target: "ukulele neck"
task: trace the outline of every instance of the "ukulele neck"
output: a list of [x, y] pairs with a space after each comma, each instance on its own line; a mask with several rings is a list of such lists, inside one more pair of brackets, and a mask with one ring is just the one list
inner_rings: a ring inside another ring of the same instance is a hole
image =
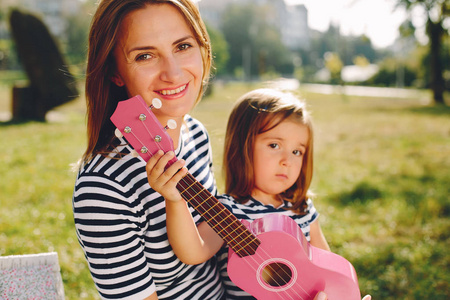
[[259, 239], [240, 222], [235, 216], [206, 189], [189, 173], [178, 183], [177, 188], [180, 192], [182, 197], [202, 216], [213, 230], [241, 257], [254, 254], [260, 243]]

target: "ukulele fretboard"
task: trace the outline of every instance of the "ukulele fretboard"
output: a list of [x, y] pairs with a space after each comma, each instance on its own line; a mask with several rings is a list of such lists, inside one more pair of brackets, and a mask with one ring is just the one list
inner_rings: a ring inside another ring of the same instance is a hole
[[178, 183], [177, 188], [180, 192], [182, 196], [206, 221], [213, 230], [241, 257], [254, 254], [260, 243], [259, 239], [251, 232], [221, 203], [207, 190], [189, 173]]

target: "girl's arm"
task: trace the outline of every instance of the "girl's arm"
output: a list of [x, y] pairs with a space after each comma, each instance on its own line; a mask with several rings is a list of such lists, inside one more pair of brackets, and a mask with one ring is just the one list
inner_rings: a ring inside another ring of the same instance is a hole
[[157, 293], [155, 292], [148, 297], [142, 300], [158, 300]]
[[310, 243], [315, 247], [330, 251], [330, 248], [323, 233], [321, 229], [320, 224], [318, 219], [315, 220], [315, 221], [310, 224], [310, 236], [311, 238]]
[[187, 264], [198, 264], [206, 261], [214, 255], [220, 248], [223, 244], [223, 241], [207, 223], [203, 222], [197, 227], [192, 217], [187, 204], [181, 196], [179, 192], [176, 188], [177, 183], [187, 174], [187, 170], [184, 166], [184, 161], [181, 159], [165, 170], [164, 169], [168, 161], [174, 157], [174, 152], [169, 152], [164, 155], [162, 151], [158, 151], [148, 162], [146, 167], [150, 186], [164, 197], [166, 201], [166, 223], [168, 238], [174, 252], [181, 261]]

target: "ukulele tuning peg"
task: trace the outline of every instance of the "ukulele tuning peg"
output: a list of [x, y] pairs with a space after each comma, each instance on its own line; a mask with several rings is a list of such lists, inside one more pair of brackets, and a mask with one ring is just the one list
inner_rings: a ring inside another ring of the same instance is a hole
[[166, 131], [168, 129], [175, 129], [177, 126], [177, 124], [175, 120], [171, 119], [169, 119], [166, 126], [165, 127]]
[[152, 101], [152, 106], [151, 104], [149, 108], [151, 109], [155, 108], [157, 109], [161, 108], [162, 104], [161, 100], [157, 98], [154, 98]]
[[122, 138], [123, 136], [122, 132], [117, 128], [115, 130], [115, 136], [118, 138]]
[[144, 114], [140, 114], [139, 117], [140, 122], [141, 121], [145, 121], [146, 119], [146, 115]]
[[140, 151], [142, 151], [140, 152], [144, 154], [148, 152], [148, 148], [144, 146], [143, 146]]

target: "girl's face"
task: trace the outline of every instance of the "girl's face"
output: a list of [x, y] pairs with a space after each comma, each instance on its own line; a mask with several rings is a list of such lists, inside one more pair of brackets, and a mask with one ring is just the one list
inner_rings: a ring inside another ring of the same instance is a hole
[[114, 55], [117, 71], [111, 80], [118, 86], [125, 86], [130, 97], [137, 95], [141, 95], [149, 106], [153, 98], [159, 98], [162, 102], [162, 108], [152, 110], [163, 125], [170, 118], [180, 122], [183, 116], [191, 110], [198, 96], [202, 83], [203, 66], [200, 48], [193, 32], [181, 13], [174, 6], [167, 4], [149, 5], [145, 8], [131, 12], [123, 20], [117, 45], [114, 50]]
[[253, 151], [253, 155], [254, 163], [253, 167], [254, 171], [254, 188], [251, 196], [265, 204], [273, 204], [279, 202], [277, 195], [285, 191], [293, 185], [297, 180], [301, 171], [304, 156], [309, 140], [309, 130], [307, 126], [288, 118], [270, 130], [256, 136]]

